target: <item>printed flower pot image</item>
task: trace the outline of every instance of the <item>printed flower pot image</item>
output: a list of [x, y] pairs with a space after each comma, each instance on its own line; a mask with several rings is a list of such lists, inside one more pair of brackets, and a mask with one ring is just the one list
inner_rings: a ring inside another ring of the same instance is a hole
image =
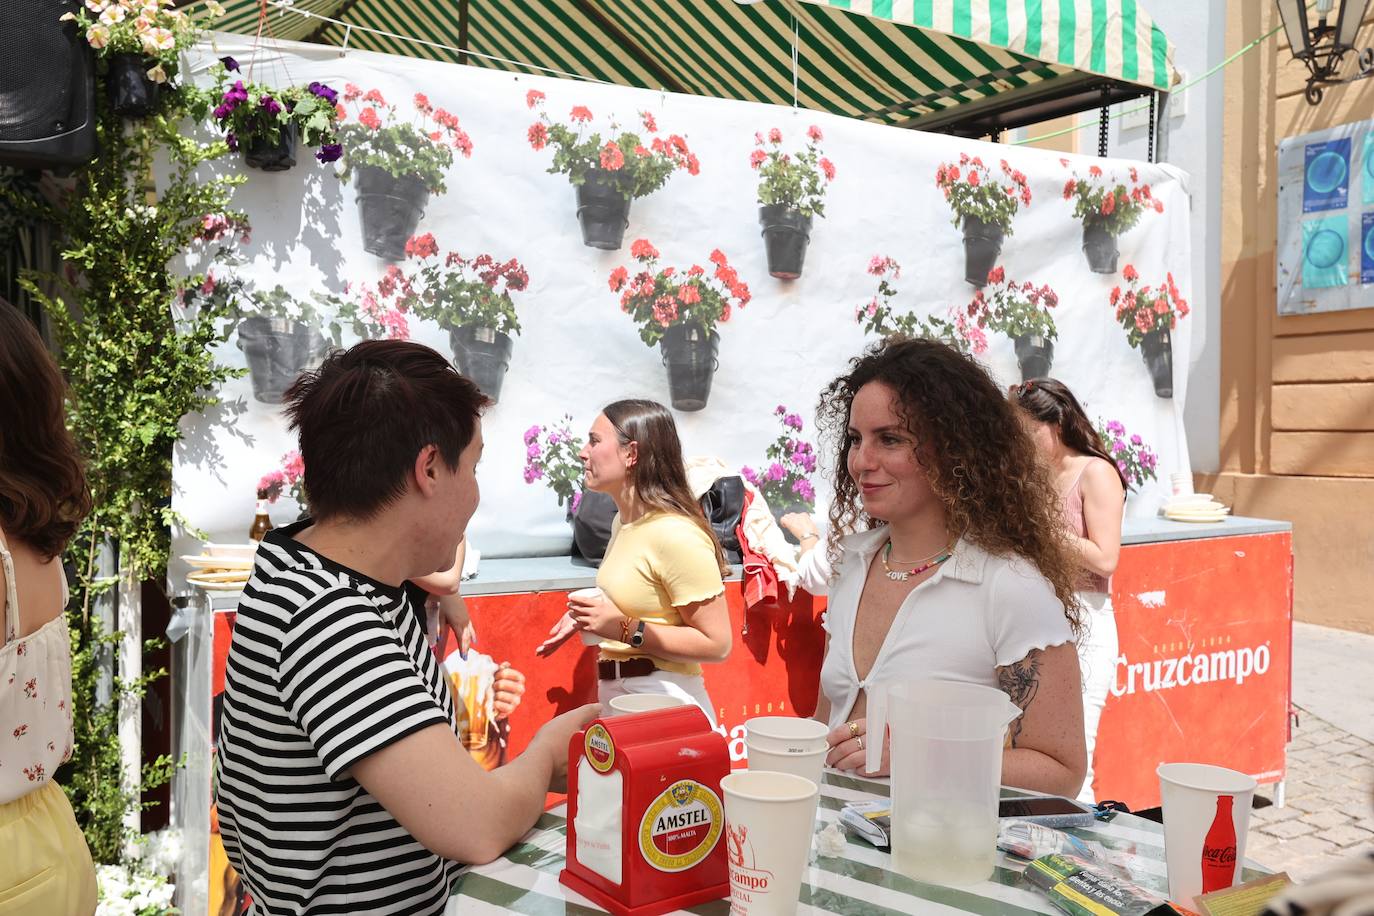
[[1162, 398], [1171, 398], [1173, 389], [1172, 379], [1173, 375], [1171, 332], [1167, 330], [1153, 330], [1144, 335], [1140, 345], [1142, 356], [1150, 372], [1156, 395]]
[[975, 217], [965, 216], [963, 223], [963, 230], [965, 253], [965, 278], [967, 282], [978, 288], [986, 287], [988, 275], [995, 265], [1001, 249], [1005, 231], [999, 226], [987, 223]]
[[665, 330], [660, 345], [663, 363], [668, 373], [671, 405], [675, 409], [688, 412], [701, 410], [707, 405], [714, 373], [718, 367], [719, 336], [714, 332], [706, 333], [697, 325], [675, 325]]
[[784, 535], [787, 542], [796, 545], [800, 543], [799, 539], [790, 531], [781, 525], [781, 520], [784, 515], [795, 513], [809, 514], [814, 510], [805, 504], [798, 502], [777, 507], [770, 505], [770, 511], [779, 529]]
[[604, 250], [618, 250], [621, 246], [628, 219], [630, 200], [626, 199], [612, 181], [610, 173], [601, 169], [588, 170], [585, 182], [575, 187], [577, 207], [577, 214], [585, 246]]
[[499, 402], [502, 385], [509, 365], [513, 350], [513, 340], [509, 335], [488, 327], [466, 325], [450, 329], [450, 342], [459, 371], [473, 381], [494, 403]]
[[357, 193], [364, 251], [389, 261], [401, 261], [405, 255], [404, 244], [413, 234], [424, 212], [430, 191], [421, 180], [412, 176], [397, 177], [376, 166], [360, 166], [357, 172]]
[[1086, 223], [1083, 228], [1083, 237], [1082, 248], [1092, 272], [1108, 274], [1116, 273], [1119, 254], [1116, 237], [1103, 226], [1096, 223]]
[[1013, 343], [1023, 381], [1049, 376], [1053, 362], [1054, 342], [1040, 335], [1021, 335], [1014, 338]]
[[766, 205], [759, 208], [759, 219], [765, 244], [769, 275], [775, 278], [791, 280], [801, 276], [813, 218], [803, 215], [799, 210], [778, 205]]
[[248, 166], [270, 172], [287, 171], [296, 165], [296, 154], [298, 135], [296, 123], [291, 123], [279, 130], [279, 139], [274, 143], [270, 142], [264, 137], [254, 137], [243, 146], [243, 159]]
[[301, 373], [322, 359], [328, 345], [317, 327], [286, 319], [251, 316], [239, 322], [237, 344], [245, 355], [255, 399], [265, 403], [279, 404], [285, 391]]
[[156, 107], [160, 89], [159, 85], [147, 76], [147, 68], [150, 62], [140, 54], [124, 53], [112, 55], [109, 59], [106, 77], [107, 94], [113, 111], [122, 116], [132, 118], [144, 118]]

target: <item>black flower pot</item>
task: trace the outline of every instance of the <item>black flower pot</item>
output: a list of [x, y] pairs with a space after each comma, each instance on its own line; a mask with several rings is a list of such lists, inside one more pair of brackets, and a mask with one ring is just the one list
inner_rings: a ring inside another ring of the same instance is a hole
[[1173, 390], [1173, 371], [1171, 334], [1169, 330], [1157, 329], [1149, 332], [1144, 335], [1140, 345], [1141, 353], [1151, 375], [1156, 395], [1162, 398], [1171, 398]]
[[357, 198], [365, 251], [389, 261], [399, 261], [404, 258], [406, 241], [413, 235], [424, 212], [430, 191], [419, 178], [410, 175], [397, 177], [376, 166], [360, 166], [357, 171]]
[[610, 172], [600, 169], [593, 169], [588, 171], [584, 182], [576, 187], [577, 215], [585, 245], [602, 250], [618, 250], [621, 246], [628, 221], [630, 202], [617, 187]]
[[803, 215], [799, 210], [778, 205], [767, 205], [759, 208], [759, 219], [765, 244], [769, 275], [775, 278], [790, 280], [801, 276], [813, 218]]
[[1100, 222], [1084, 223], [1082, 248], [1092, 272], [1108, 274], [1116, 273], [1119, 254], [1116, 237]]
[[787, 542], [796, 545], [800, 543], [799, 539], [781, 525], [781, 520], [784, 515], [796, 513], [810, 514], [813, 510], [804, 503], [791, 503], [777, 507], [770, 505], [770, 511], [779, 529], [784, 535]]
[[1028, 334], [1015, 337], [1013, 343], [1023, 381], [1049, 376], [1053, 361], [1054, 349], [1053, 341], [1040, 335]]
[[998, 225], [986, 223], [977, 217], [965, 216], [963, 223], [963, 232], [965, 252], [965, 278], [967, 282], [978, 288], [986, 287], [988, 275], [995, 265], [1000, 253], [1005, 231]]
[[279, 137], [276, 143], [269, 142], [266, 137], [253, 137], [243, 148], [243, 159], [248, 166], [270, 172], [285, 171], [296, 165], [296, 154], [298, 135], [296, 123], [289, 123], [279, 130]]
[[450, 341], [458, 370], [470, 379], [495, 403], [499, 401], [502, 386], [510, 361], [513, 350], [513, 339], [505, 333], [486, 327], [471, 325], [465, 325], [450, 329]]
[[113, 111], [122, 116], [132, 118], [144, 118], [155, 109], [158, 101], [160, 86], [147, 76], [147, 69], [153, 62], [139, 54], [131, 53], [114, 54], [109, 58], [106, 79], [108, 97]]
[[666, 329], [660, 342], [662, 361], [668, 372], [671, 406], [676, 409], [689, 412], [702, 410], [707, 405], [714, 373], [718, 367], [719, 336], [714, 332], [706, 333], [698, 325], [675, 325]]
[[328, 346], [318, 328], [300, 322], [260, 316], [251, 316], [241, 320], [238, 326], [238, 345], [245, 355], [255, 399], [265, 403], [280, 403], [285, 391], [299, 375], [322, 358]]

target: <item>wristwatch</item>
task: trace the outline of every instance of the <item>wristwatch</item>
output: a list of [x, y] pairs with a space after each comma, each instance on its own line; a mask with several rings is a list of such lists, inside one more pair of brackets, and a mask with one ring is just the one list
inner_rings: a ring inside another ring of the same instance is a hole
[[631, 647], [638, 648], [642, 646], [646, 627], [646, 621], [640, 620], [631, 635], [628, 643]]

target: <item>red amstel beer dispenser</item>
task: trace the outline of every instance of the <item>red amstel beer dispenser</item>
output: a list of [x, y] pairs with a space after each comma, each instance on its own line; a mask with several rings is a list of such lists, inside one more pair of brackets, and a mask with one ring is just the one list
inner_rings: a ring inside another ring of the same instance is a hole
[[713, 731], [704, 713], [694, 705], [598, 719], [570, 739], [569, 752], [566, 866], [559, 881], [617, 916], [655, 916], [729, 895], [720, 779], [731, 770], [726, 738]]

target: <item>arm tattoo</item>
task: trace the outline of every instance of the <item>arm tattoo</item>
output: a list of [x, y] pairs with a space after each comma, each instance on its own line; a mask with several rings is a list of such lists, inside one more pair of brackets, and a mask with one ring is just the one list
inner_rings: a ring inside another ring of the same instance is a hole
[[1021, 732], [1025, 712], [1037, 694], [1040, 677], [1040, 652], [1037, 648], [1020, 661], [997, 669], [999, 686], [1022, 711], [1023, 715], [1017, 718], [1011, 725], [1011, 747], [1016, 747], [1018, 738]]

